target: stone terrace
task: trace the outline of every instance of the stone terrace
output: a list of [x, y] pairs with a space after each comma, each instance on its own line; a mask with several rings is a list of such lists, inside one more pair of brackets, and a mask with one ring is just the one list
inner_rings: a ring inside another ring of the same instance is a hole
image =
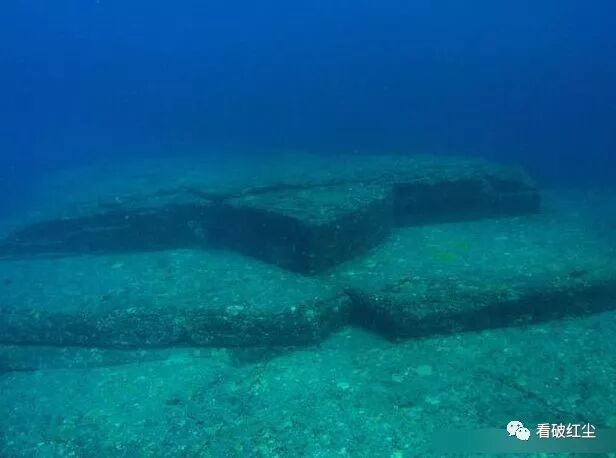
[[130, 348], [176, 346], [283, 346], [315, 343], [348, 324], [355, 324], [395, 339], [519, 325], [610, 310], [616, 305], [616, 251], [608, 205], [599, 205], [600, 199], [549, 195], [541, 205], [538, 191], [526, 175], [516, 170], [479, 161], [425, 157], [399, 158], [326, 159], [295, 156], [290, 161], [244, 166], [173, 161], [84, 170], [51, 178], [41, 185], [42, 196], [4, 240], [0, 265], [0, 344]]
[[142, 251], [198, 247], [230, 249], [302, 274], [317, 274], [360, 255], [385, 240], [393, 227], [538, 212], [540, 204], [538, 191], [528, 177], [518, 170], [474, 160], [423, 156], [331, 159], [297, 156], [267, 168], [264, 164], [242, 167], [186, 162], [133, 164], [108, 169], [79, 171], [70, 177], [61, 177], [45, 186], [53, 197], [41, 203], [42, 210], [29, 215], [30, 223], [16, 227], [0, 245], [0, 254], [6, 257], [39, 254], [71, 254]]

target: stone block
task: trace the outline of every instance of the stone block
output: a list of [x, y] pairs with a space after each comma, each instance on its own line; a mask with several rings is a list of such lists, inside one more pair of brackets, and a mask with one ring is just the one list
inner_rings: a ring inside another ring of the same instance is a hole
[[347, 320], [348, 298], [316, 280], [283, 271], [276, 267], [228, 252], [196, 250], [177, 250], [137, 254], [68, 257], [52, 259], [31, 259], [0, 262], [0, 276], [3, 280], [0, 291], [0, 343], [71, 346], [130, 347], [155, 347], [177, 345], [239, 346], [256, 345], [293, 345], [316, 342]]

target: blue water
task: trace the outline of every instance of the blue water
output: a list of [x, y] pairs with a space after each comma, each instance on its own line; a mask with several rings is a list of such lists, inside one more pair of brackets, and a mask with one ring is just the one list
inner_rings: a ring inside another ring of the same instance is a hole
[[[612, 0], [458, 0], [265, 0], [261, 1], [153, 0], [6, 0], [0, 4], [0, 456], [198, 457], [428, 457], [436, 433], [456, 432], [458, 441], [445, 437], [459, 456], [484, 449], [475, 433], [492, 431], [497, 450], [509, 453], [524, 445], [504, 433], [508, 421], [523, 421], [534, 438], [520, 451], [553, 452], [536, 437], [535, 427], [546, 422], [596, 424], [601, 442], [593, 450], [616, 452], [616, 142], [616, 2]], [[391, 153], [472, 156], [521, 167], [522, 175], [468, 161], [360, 158]], [[336, 155], [335, 159], [288, 154], [292, 168], [266, 157], [288, 152]], [[570, 451], [570, 441], [557, 439], [551, 444]]]
[[605, 184], [616, 178], [616, 58], [616, 5], [613, 1], [476, 2], [448, 1], [281, 1], [245, 2], [78, 0], [43, 2], [30, 0], [4, 2], [0, 16], [0, 158], [4, 172], [8, 164], [12, 185], [48, 168], [89, 161], [92, 157], [224, 153], [262, 154], [283, 149], [328, 153], [335, 151], [366, 153], [407, 152], [471, 154], [518, 163], [546, 183]]

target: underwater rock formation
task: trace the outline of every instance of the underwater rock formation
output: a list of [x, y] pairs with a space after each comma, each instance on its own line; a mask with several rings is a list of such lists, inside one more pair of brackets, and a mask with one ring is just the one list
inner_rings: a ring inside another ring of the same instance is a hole
[[616, 254], [583, 222], [565, 218], [562, 214], [547, 213], [534, 216], [477, 221], [400, 229], [385, 243], [360, 260], [349, 261], [331, 276], [342, 285], [353, 299], [351, 320], [356, 324], [392, 337], [413, 337], [525, 324], [569, 316], [583, 315], [615, 308], [616, 300]]
[[[51, 217], [18, 227], [0, 245], [0, 256], [19, 256], [45, 253], [57, 255], [110, 252], [135, 252], [152, 250], [203, 247], [231, 249], [303, 274], [316, 274], [358, 256], [382, 242], [390, 233], [393, 227], [532, 213], [539, 211], [540, 195], [531, 180], [520, 170], [475, 160], [424, 156], [345, 158], [328, 159], [303, 156], [275, 173], [247, 173], [222, 185], [202, 177], [192, 177], [192, 165], [168, 171], [177, 177], [144, 181], [143, 186], [125, 195], [116, 195], [110, 191], [122, 187], [115, 183], [98, 182], [97, 193], [89, 193], [85, 201], [67, 205], [56, 218]], [[117, 171], [106, 180], [129, 181], [136, 171]]]
[[228, 252], [193, 250], [179, 250], [154, 253], [69, 257], [60, 259], [37, 259], [0, 262], [1, 276], [10, 276], [13, 280], [11, 287], [4, 287], [0, 295], [0, 342], [12, 344], [119, 347], [157, 347], [175, 345], [243, 346], [256, 344], [269, 345], [301, 344], [318, 341], [347, 320], [349, 298], [324, 283]]
[[616, 252], [587, 220], [578, 220], [574, 213], [563, 211], [549, 201], [541, 214], [475, 221], [394, 228], [386, 241], [367, 252], [319, 275], [304, 276], [228, 250], [204, 249], [165, 250], [142, 253], [112, 253], [91, 255], [0, 260], [0, 344], [73, 346], [123, 348], [185, 345], [204, 346], [292, 346], [316, 343], [348, 324], [370, 329], [390, 338], [414, 337], [533, 323], [568, 316], [587, 315], [616, 307]]

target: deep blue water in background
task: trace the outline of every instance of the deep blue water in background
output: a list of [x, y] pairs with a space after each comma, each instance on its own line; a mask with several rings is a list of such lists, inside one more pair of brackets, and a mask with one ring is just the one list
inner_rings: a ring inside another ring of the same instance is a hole
[[602, 185], [616, 182], [616, 2], [612, 1], [407, 1], [242, 1], [78, 0], [7, 0], [0, 8], [0, 141], [1, 189], [18, 195], [18, 184], [47, 169], [103, 156], [237, 152], [255, 154], [291, 149], [326, 154], [336, 151], [365, 153], [414, 152], [478, 155], [521, 164], [546, 184]]

